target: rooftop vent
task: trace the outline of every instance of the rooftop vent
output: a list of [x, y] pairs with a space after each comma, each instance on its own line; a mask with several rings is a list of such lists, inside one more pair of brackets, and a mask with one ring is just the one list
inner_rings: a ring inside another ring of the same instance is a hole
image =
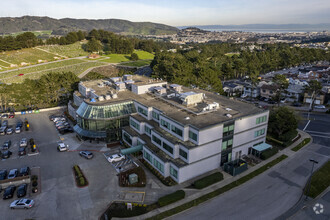
[[109, 94], [105, 96], [105, 98], [106, 100], [110, 100], [111, 98], [111, 96]]
[[104, 87], [104, 83], [102, 82], [103, 83], [98, 83], [98, 87]]
[[186, 118], [185, 116], [185, 120], [189, 120], [191, 118], [187, 116]]
[[226, 114], [226, 117], [231, 118], [232, 118], [232, 115], [230, 114]]
[[112, 93], [112, 98], [114, 99], [118, 98], [118, 96], [115, 92], [113, 95]]
[[99, 96], [98, 99], [100, 101], [104, 101], [104, 97], [103, 96]]
[[227, 111], [231, 111], [233, 109], [229, 108], [224, 109]]

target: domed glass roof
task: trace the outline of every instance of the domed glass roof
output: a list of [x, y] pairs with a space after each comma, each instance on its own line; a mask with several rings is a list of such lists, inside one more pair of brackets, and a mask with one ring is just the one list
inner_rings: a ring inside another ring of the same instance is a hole
[[137, 111], [136, 110], [133, 101], [129, 101], [120, 103], [113, 104], [109, 103], [108, 105], [90, 105], [85, 102], [83, 102], [80, 106], [77, 111], [77, 114], [81, 117], [87, 119], [109, 119], [127, 115], [128, 115]]

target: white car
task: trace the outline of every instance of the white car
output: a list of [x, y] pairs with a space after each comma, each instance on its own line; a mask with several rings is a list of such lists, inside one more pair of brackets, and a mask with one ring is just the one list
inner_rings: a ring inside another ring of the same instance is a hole
[[63, 151], [67, 151], [69, 146], [64, 144], [63, 142], [58, 142], [58, 148], [57, 146], [58, 151], [63, 152]]
[[26, 138], [22, 138], [22, 140], [20, 142], [20, 147], [26, 147], [27, 145], [27, 139]]
[[12, 209], [21, 208], [27, 209], [32, 208], [34, 204], [34, 200], [30, 199], [19, 199], [21, 200], [16, 200], [10, 204], [10, 208]]
[[323, 105], [315, 105], [314, 108], [317, 109], [325, 109], [325, 106]]
[[121, 161], [121, 160], [125, 159], [125, 156], [121, 154], [115, 154], [113, 155], [108, 157], [107, 159], [110, 163], [115, 162]]

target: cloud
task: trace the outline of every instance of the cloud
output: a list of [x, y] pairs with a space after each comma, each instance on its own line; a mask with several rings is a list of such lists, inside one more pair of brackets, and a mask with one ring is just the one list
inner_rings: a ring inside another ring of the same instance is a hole
[[330, 2], [327, 0], [316, 0], [312, 1], [302, 0], [235, 0], [209, 0], [211, 1], [183, 0], [178, 1], [172, 0], [160, 0], [156, 1], [150, 0], [121, 1], [115, 0], [59, 0], [55, 1], [51, 0], [14, 0], [10, 1], [1, 1], [0, 16], [8, 16], [13, 17], [26, 15], [43, 16], [47, 16], [55, 18], [62, 18], [66, 17], [77, 18], [102, 19], [114, 18], [135, 21], [146, 21], [162, 23], [176, 26], [181, 25], [225, 24], [267, 23], [325, 23], [330, 21]]

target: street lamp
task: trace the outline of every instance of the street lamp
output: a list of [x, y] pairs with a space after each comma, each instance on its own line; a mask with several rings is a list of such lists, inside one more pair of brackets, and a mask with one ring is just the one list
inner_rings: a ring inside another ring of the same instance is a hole
[[307, 200], [310, 189], [312, 176], [314, 167], [314, 164], [318, 164], [318, 161], [314, 160], [315, 159], [311, 159], [308, 161], [312, 162], [312, 166], [311, 173], [308, 184], [307, 189], [306, 197], [305, 200]]

